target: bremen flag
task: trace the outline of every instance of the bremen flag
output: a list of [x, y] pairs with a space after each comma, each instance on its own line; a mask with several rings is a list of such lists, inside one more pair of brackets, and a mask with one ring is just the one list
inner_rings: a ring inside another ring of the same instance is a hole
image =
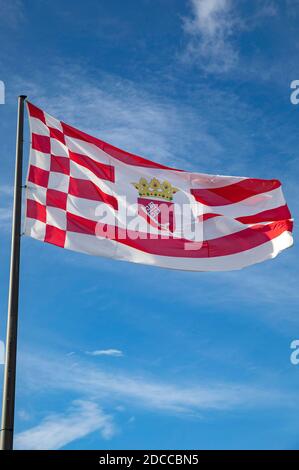
[[168, 268], [198, 271], [221, 271], [239, 269], [274, 257], [282, 250], [292, 245], [292, 219], [283, 195], [280, 182], [276, 179], [266, 180], [253, 178], [211, 175], [183, 171], [154, 162], [120, 149], [58, 120], [32, 104], [28, 103], [31, 137], [31, 150], [27, 181], [26, 214], [25, 233], [33, 238], [68, 249], [95, 255]]

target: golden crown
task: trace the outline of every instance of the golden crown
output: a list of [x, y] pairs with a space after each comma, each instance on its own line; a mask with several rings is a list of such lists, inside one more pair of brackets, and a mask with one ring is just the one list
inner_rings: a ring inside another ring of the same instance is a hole
[[148, 196], [155, 197], [163, 199], [170, 201], [173, 199], [173, 195], [180, 189], [174, 187], [171, 183], [166, 180], [162, 182], [155, 178], [153, 178], [148, 182], [145, 177], [141, 177], [138, 183], [132, 183], [134, 187], [138, 190], [140, 196]]

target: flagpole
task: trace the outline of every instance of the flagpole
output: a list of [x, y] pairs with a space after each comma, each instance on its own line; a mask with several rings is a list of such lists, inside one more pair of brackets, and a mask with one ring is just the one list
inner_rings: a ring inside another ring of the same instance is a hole
[[16, 148], [13, 213], [12, 226], [10, 272], [7, 326], [6, 351], [4, 377], [2, 407], [1, 440], [0, 446], [1, 450], [13, 450], [14, 417], [15, 399], [16, 366], [17, 344], [18, 310], [19, 290], [20, 243], [21, 231], [22, 189], [22, 172], [23, 150], [24, 105], [26, 96], [22, 95], [18, 97], [18, 112], [17, 125]]

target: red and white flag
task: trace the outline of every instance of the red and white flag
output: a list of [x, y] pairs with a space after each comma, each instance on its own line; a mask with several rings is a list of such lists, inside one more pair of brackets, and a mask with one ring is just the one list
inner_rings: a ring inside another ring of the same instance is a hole
[[241, 177], [219, 176], [188, 172], [168, 167], [129, 153], [89, 135], [51, 116], [31, 103], [27, 103], [31, 130], [31, 148], [27, 182], [27, 197], [25, 233], [33, 238], [75, 251], [117, 259], [175, 269], [199, 271], [219, 271], [239, 269], [274, 257], [282, 250], [292, 245], [292, 220], [278, 180], [265, 180]]

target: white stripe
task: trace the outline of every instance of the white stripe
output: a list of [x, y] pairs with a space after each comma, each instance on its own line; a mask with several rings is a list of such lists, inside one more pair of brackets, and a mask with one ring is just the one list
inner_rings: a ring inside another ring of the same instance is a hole
[[224, 187], [241, 181], [248, 178], [244, 177], [209, 175], [197, 173], [186, 172], [168, 169], [150, 168], [139, 166], [126, 164], [110, 155], [95, 145], [73, 137], [65, 136], [66, 144], [70, 150], [76, 153], [87, 156], [97, 161], [119, 167], [125, 174], [129, 172], [136, 173], [141, 173], [140, 176], [147, 175], [154, 177], [165, 179], [169, 179], [170, 175], [173, 180], [171, 181], [173, 185], [181, 183], [184, 189], [186, 182], [190, 188], [205, 189], [219, 187]]
[[115, 258], [115, 254], [117, 247], [114, 241], [104, 238], [105, 239], [100, 238], [90, 235], [83, 235], [78, 233], [72, 232], [67, 232], [66, 236], [65, 247], [67, 249], [80, 252], [86, 253], [91, 255], [100, 256], [111, 258]]
[[274, 239], [259, 246], [239, 253], [220, 257], [206, 258], [187, 258], [171, 257], [149, 254], [112, 240], [107, 240], [97, 239], [91, 236], [72, 233], [67, 232], [67, 248], [73, 250], [95, 255], [103, 256], [120, 260], [173, 269], [193, 271], [219, 271], [236, 270], [270, 259], [275, 258], [282, 250], [292, 246], [293, 242], [292, 234], [286, 231]]
[[281, 206], [286, 204], [282, 191], [281, 186], [271, 191], [250, 197], [240, 202], [232, 204], [220, 206], [206, 206], [199, 203], [204, 213], [210, 213], [219, 214], [228, 217], [232, 218], [236, 218], [244, 216], [254, 215], [260, 212], [267, 210], [274, 209]]
[[65, 135], [65, 140], [66, 144], [70, 150], [76, 153], [90, 157], [97, 161], [102, 163], [111, 164], [111, 157], [102, 150], [93, 144]]
[[[67, 211], [79, 216], [94, 221], [101, 221], [101, 217], [104, 217], [105, 214], [112, 214], [109, 217], [109, 223], [115, 221], [116, 221], [115, 210], [109, 205], [105, 203], [77, 197], [76, 196], [68, 195], [67, 202]], [[106, 220], [105, 223], [108, 223]]]
[[203, 240], [209, 240], [236, 233], [250, 227], [250, 225], [244, 224], [233, 219], [232, 218], [220, 216], [221, 217], [215, 217], [202, 222], [203, 228]]
[[115, 187], [114, 183], [110, 182], [111, 181], [104, 180], [98, 177], [90, 170], [70, 160], [70, 176], [74, 178], [82, 179], [93, 182], [94, 184], [107, 194], [117, 196], [115, 193]]
[[235, 254], [220, 257], [195, 259], [193, 258], [175, 258], [163, 256], [147, 254], [129, 246], [118, 244], [118, 248], [116, 258], [122, 260], [139, 263], [153, 265], [161, 267], [174, 269], [196, 271], [220, 271], [235, 270], [276, 257], [282, 250], [292, 246], [293, 242], [292, 234], [289, 232], [285, 232], [278, 237], [255, 248]]
[[191, 187], [195, 189], [213, 189], [225, 187], [239, 182], [248, 179], [247, 177], [237, 176], [226, 176], [206, 174], [196, 173], [190, 173], [191, 177], [191, 181], [192, 183]]
[[141, 166], [126, 164], [110, 155], [94, 144], [84, 141], [79, 138], [70, 137], [66, 135], [65, 137], [66, 143], [70, 150], [77, 153], [88, 156], [98, 161], [117, 166], [127, 167], [131, 168], [131, 171], [142, 172], [145, 174], [149, 174], [153, 177], [169, 178], [169, 174], [174, 180], [173, 184], [179, 181], [184, 182], [187, 180], [191, 188], [201, 189], [218, 188], [228, 186], [249, 178], [240, 176], [226, 176], [214, 175], [190, 172], [181, 171], [169, 169], [151, 168]]

